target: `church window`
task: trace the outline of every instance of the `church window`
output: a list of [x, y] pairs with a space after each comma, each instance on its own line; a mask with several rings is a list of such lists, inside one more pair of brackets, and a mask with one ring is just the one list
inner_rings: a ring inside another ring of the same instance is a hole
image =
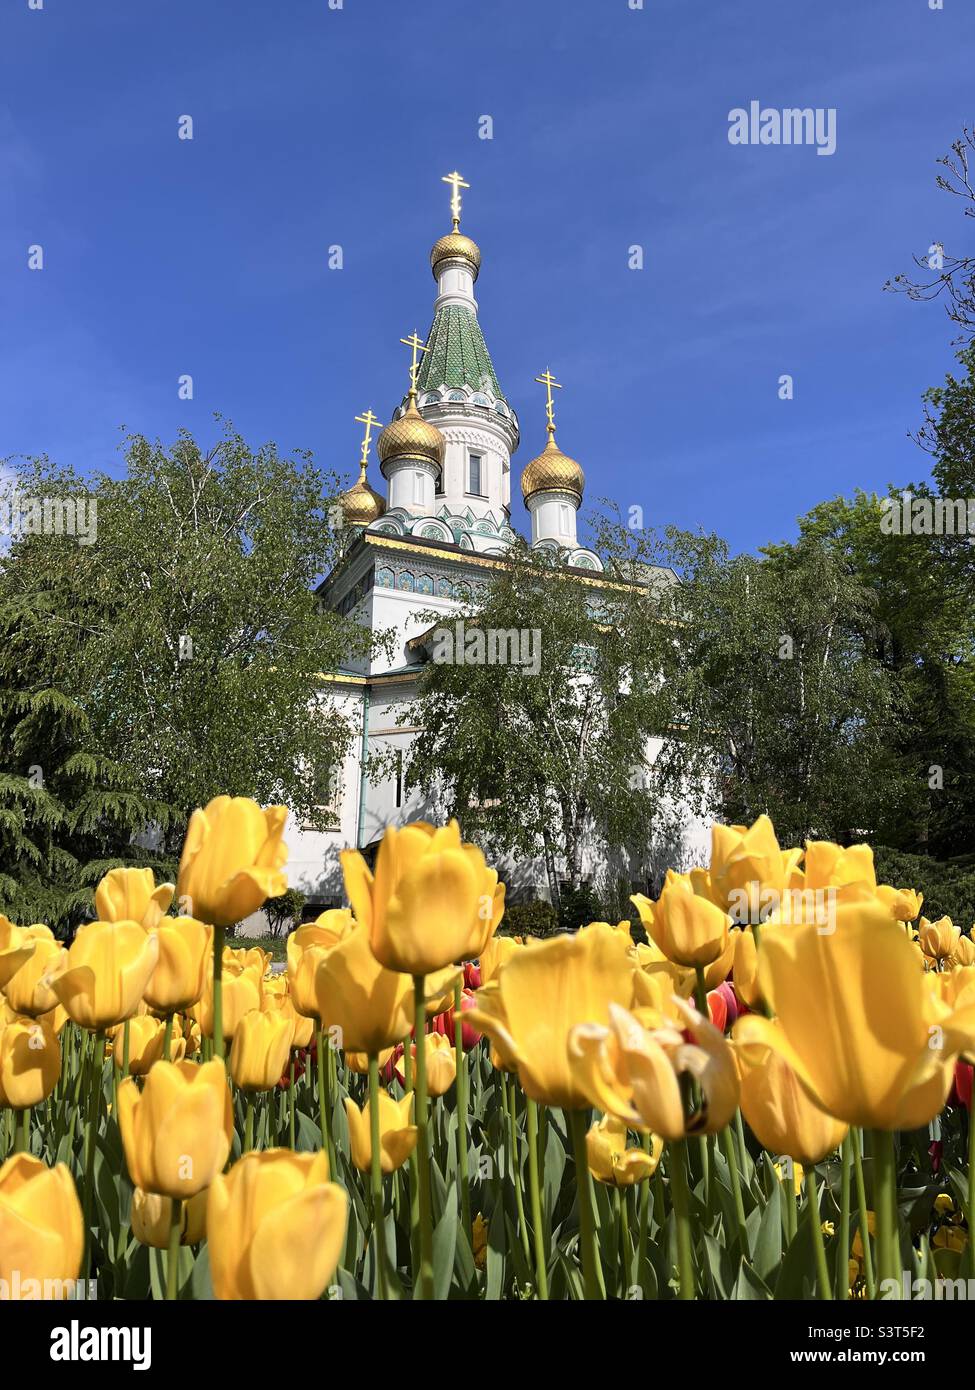
[[447, 399], [452, 402], [462, 402], [466, 403], [467, 397], [465, 393], [461, 391], [452, 391]]
[[468, 491], [470, 495], [482, 496], [482, 456], [472, 453], [469, 457], [469, 470]]
[[423, 504], [423, 474], [417, 471], [414, 475], [414, 504]]
[[508, 410], [506, 406], [502, 401], [497, 401], [494, 407], [495, 412], [502, 416], [507, 417], [508, 415]]
[[402, 750], [397, 750], [396, 755], [396, 771], [395, 775], [396, 791], [396, 808], [402, 807], [403, 792], [403, 755]]
[[489, 408], [490, 404], [486, 396], [479, 393], [472, 396], [472, 404], [483, 407]]
[[425, 394], [420, 403], [423, 406], [432, 405], [440, 402], [441, 398], [439, 392], [433, 391]]
[[437, 469], [435, 480], [435, 495], [440, 496], [444, 495], [443, 471], [442, 467]]
[[567, 504], [560, 504], [560, 531], [564, 534], [568, 534], [570, 529], [569, 514], [569, 508]]

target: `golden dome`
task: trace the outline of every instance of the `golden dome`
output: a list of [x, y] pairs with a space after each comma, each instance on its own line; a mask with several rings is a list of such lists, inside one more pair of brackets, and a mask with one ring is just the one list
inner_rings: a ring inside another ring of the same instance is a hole
[[377, 447], [381, 465], [394, 458], [408, 458], [426, 460], [440, 467], [443, 462], [445, 447], [444, 437], [436, 427], [423, 419], [416, 408], [415, 394], [411, 392], [406, 411], [402, 416], [388, 424], [379, 436]]
[[347, 524], [367, 526], [384, 514], [386, 507], [384, 499], [371, 488], [367, 482], [365, 469], [361, 467], [359, 479], [351, 488], [341, 494], [338, 500]]
[[481, 254], [479, 248], [473, 240], [457, 231], [453, 231], [439, 239], [431, 250], [431, 268], [436, 279], [439, 264], [447, 259], [458, 258], [467, 262], [476, 281], [479, 272], [481, 261]]
[[522, 474], [521, 483], [524, 500], [543, 490], [559, 490], [572, 492], [582, 501], [585, 480], [583, 471], [578, 462], [562, 453], [556, 444], [554, 433], [550, 434], [545, 450], [540, 455], [528, 463]]

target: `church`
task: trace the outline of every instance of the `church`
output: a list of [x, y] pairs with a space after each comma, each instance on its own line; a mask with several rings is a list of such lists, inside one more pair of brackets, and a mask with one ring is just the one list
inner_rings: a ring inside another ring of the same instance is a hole
[[[393, 633], [392, 657], [377, 656], [327, 677], [323, 697], [358, 733], [328, 792], [332, 827], [324, 832], [290, 821], [288, 831], [290, 884], [307, 895], [309, 909], [319, 910], [343, 902], [339, 850], [353, 846], [368, 854], [387, 826], [423, 817], [426, 809], [422, 796], [405, 791], [403, 770], [413, 730], [397, 723], [401, 711], [412, 702], [417, 679], [431, 653], [429, 612], [437, 612], [448, 626], [461, 606], [458, 591], [473, 592], [517, 536], [512, 524], [512, 460], [521, 440], [520, 422], [502, 388], [479, 322], [475, 288], [482, 262], [478, 245], [460, 230], [462, 177], [455, 172], [443, 178], [451, 187], [452, 230], [434, 243], [429, 260], [437, 289], [431, 327], [424, 342], [415, 334], [400, 341], [411, 350], [409, 389], [375, 442], [386, 496], [369, 484], [368, 468], [373, 432], [380, 422], [370, 409], [355, 418], [365, 427], [357, 482], [339, 497], [334, 522], [343, 539], [341, 558], [317, 591], [323, 603], [378, 632]], [[583, 468], [556, 443], [553, 391], [560, 385], [548, 370], [535, 380], [546, 388], [547, 443], [520, 472], [521, 500], [530, 517], [532, 547], [553, 549], [568, 572], [591, 581], [603, 568], [599, 555], [579, 542], [576, 523], [586, 487]], [[542, 860], [532, 864], [497, 866], [518, 895], [547, 896]], [[368, 758], [380, 747], [392, 751], [395, 773], [379, 782], [369, 776]], [[689, 823], [687, 853], [706, 851], [706, 826]], [[586, 868], [595, 874], [601, 865], [592, 858]]]

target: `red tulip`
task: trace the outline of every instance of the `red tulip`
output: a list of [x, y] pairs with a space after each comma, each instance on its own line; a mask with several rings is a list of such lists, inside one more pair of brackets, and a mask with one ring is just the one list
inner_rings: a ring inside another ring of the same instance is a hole
[[[432, 1030], [447, 1037], [451, 1043], [455, 1044], [454, 1019], [454, 1008], [451, 1008], [435, 1017], [432, 1023]], [[462, 1047], [465, 1052], [473, 1049], [481, 1039], [483, 1035], [470, 1024], [465, 1021], [462, 1027]], [[461, 1001], [461, 1009], [462, 1013], [476, 1007], [476, 1002], [472, 993], [468, 990], [463, 991]]]
[[475, 991], [481, 987], [481, 972], [479, 964], [469, 961], [464, 964], [464, 989], [470, 991]]
[[953, 1106], [964, 1106], [971, 1116], [972, 1108], [973, 1078], [973, 1065], [958, 1060], [955, 1064], [954, 1075], [951, 1090], [948, 1097], [947, 1104]]

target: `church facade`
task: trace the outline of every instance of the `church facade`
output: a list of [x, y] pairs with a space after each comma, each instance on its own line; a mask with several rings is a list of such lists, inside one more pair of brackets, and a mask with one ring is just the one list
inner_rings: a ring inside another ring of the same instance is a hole
[[[429, 258], [437, 290], [428, 338], [401, 339], [412, 352], [410, 387], [377, 439], [377, 452], [386, 495], [372, 488], [368, 479], [369, 447], [377, 420], [370, 410], [357, 418], [365, 427], [358, 481], [339, 498], [338, 524], [345, 539], [341, 559], [318, 590], [324, 603], [373, 630], [392, 634], [391, 650], [328, 677], [323, 694], [358, 733], [328, 792], [331, 827], [323, 832], [292, 821], [288, 829], [290, 881], [316, 910], [342, 902], [341, 848], [375, 846], [385, 827], [421, 817], [428, 810], [419, 794], [407, 795], [403, 773], [414, 730], [397, 723], [402, 710], [413, 701], [417, 678], [429, 656], [430, 611], [447, 627], [461, 608], [460, 593], [475, 592], [517, 536], [512, 523], [513, 491], [529, 514], [532, 546], [554, 550], [567, 571], [591, 583], [604, 566], [596, 552], [579, 543], [576, 520], [586, 487], [583, 469], [556, 444], [552, 391], [559, 386], [548, 370], [538, 380], [547, 391], [547, 444], [512, 487], [512, 459], [521, 437], [519, 420], [503, 389], [481, 330], [474, 290], [482, 262], [479, 247], [459, 230], [461, 176], [451, 174], [453, 229], [434, 244]], [[546, 875], [541, 861], [499, 866], [516, 895], [547, 895]], [[380, 748], [389, 751], [394, 771], [381, 780], [369, 776], [367, 759]], [[688, 823], [686, 853], [691, 857], [706, 845], [706, 826]], [[585, 870], [598, 876], [601, 865], [593, 852]]]

